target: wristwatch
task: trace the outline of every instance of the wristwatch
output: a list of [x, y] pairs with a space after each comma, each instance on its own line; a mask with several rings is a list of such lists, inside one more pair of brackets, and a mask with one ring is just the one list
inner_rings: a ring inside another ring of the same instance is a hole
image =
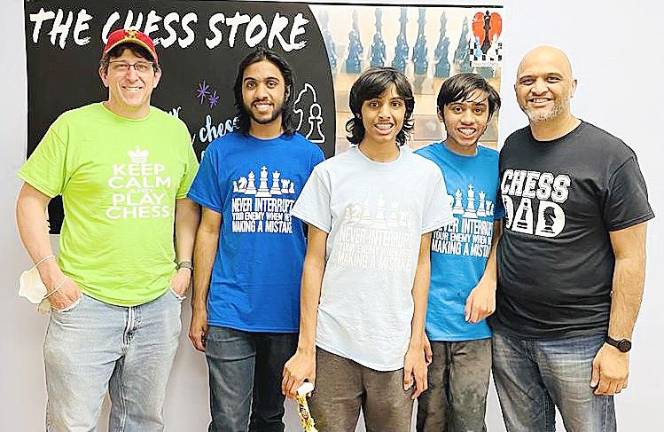
[[191, 269], [189, 270], [193, 271], [193, 265], [191, 261], [181, 261], [177, 263], [176, 268], [178, 270], [183, 269], [181, 268]]
[[624, 353], [629, 352], [632, 346], [631, 341], [627, 339], [622, 339], [618, 340], [614, 339], [609, 336], [607, 336], [605, 340], [606, 343], [616, 348], [620, 351]]

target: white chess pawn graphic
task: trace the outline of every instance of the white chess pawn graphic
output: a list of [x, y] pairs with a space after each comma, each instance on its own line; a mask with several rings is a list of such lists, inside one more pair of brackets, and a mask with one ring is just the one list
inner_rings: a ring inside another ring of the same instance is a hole
[[248, 194], [254, 195], [256, 194], [255, 181], [255, 174], [251, 170], [248, 175], [248, 184], [245, 190], [245, 193]]
[[321, 130], [321, 126], [323, 121], [321, 114], [321, 106], [317, 103], [313, 103], [310, 108], [308, 121], [310, 126], [310, 129], [306, 136], [307, 139], [314, 143], [320, 144], [324, 142], [325, 138]]
[[288, 193], [289, 193], [289, 188], [290, 180], [285, 179], [281, 179], [281, 192], [285, 194]]
[[281, 195], [281, 190], [279, 186], [279, 180], [280, 172], [278, 171], [274, 171], [272, 175], [273, 182], [270, 191], [271, 195]]
[[268, 169], [264, 166], [261, 168], [259, 182], [259, 187], [256, 193], [256, 197], [271, 197], [270, 191], [268, 187]]
[[519, 206], [516, 211], [513, 223], [513, 230], [515, 231], [533, 234], [533, 223], [534, 222], [533, 211], [530, 198], [521, 198]]
[[294, 181], [293, 183], [291, 180], [289, 191], [288, 193], [293, 194], [295, 193]]

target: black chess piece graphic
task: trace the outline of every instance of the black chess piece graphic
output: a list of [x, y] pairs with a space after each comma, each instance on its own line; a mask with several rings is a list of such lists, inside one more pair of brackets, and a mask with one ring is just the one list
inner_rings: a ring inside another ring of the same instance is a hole
[[554, 233], [554, 232], [552, 228], [555, 223], [556, 217], [554, 209], [551, 207], [547, 207], [544, 211], [543, 215], [545, 224], [545, 227], [543, 228], [543, 232], [550, 233]]

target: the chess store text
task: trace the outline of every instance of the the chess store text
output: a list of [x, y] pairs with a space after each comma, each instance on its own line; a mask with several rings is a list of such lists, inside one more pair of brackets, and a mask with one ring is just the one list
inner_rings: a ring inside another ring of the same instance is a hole
[[293, 199], [279, 198], [232, 198], [232, 232], [243, 232], [292, 233], [292, 220], [290, 212], [295, 202]]
[[[211, 50], [223, 44], [228, 47], [234, 48], [239, 33], [247, 47], [253, 47], [266, 41], [269, 48], [277, 46], [285, 52], [302, 49], [307, 43], [303, 37], [306, 33], [306, 25], [310, 22], [299, 13], [292, 17], [276, 13], [271, 17], [264, 17], [259, 14], [252, 15], [236, 12], [227, 14], [216, 13], [207, 18], [205, 33], [205, 45]], [[183, 49], [193, 44], [202, 25], [199, 21], [199, 16], [194, 12], [170, 12], [162, 16], [152, 9], [146, 14], [129, 10], [122, 13], [116, 11], [104, 18], [100, 38], [104, 44], [108, 39], [108, 34], [113, 30], [120, 27], [137, 29], [152, 37], [156, 45], [167, 48], [176, 44]], [[33, 23], [32, 42], [38, 44], [42, 31], [47, 33], [51, 45], [64, 49], [68, 40], [73, 40], [75, 45], [84, 46], [90, 42], [90, 25], [96, 18], [83, 9], [78, 11], [50, 10], [40, 8], [39, 12], [30, 14], [29, 20]]]

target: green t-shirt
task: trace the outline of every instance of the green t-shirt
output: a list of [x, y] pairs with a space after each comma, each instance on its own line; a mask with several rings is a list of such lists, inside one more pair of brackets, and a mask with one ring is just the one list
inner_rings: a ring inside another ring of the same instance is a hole
[[154, 107], [146, 118], [139, 120], [127, 119], [114, 114], [100, 102], [66, 112], [53, 123], [34, 152], [19, 171], [19, 177], [49, 197], [62, 195], [65, 217], [60, 236], [59, 264], [64, 273], [78, 284], [84, 293], [103, 302], [123, 306], [133, 306], [151, 301], [165, 292], [175, 271], [174, 218], [176, 199], [185, 198], [197, 170], [198, 164], [187, 128], [182, 121]]

